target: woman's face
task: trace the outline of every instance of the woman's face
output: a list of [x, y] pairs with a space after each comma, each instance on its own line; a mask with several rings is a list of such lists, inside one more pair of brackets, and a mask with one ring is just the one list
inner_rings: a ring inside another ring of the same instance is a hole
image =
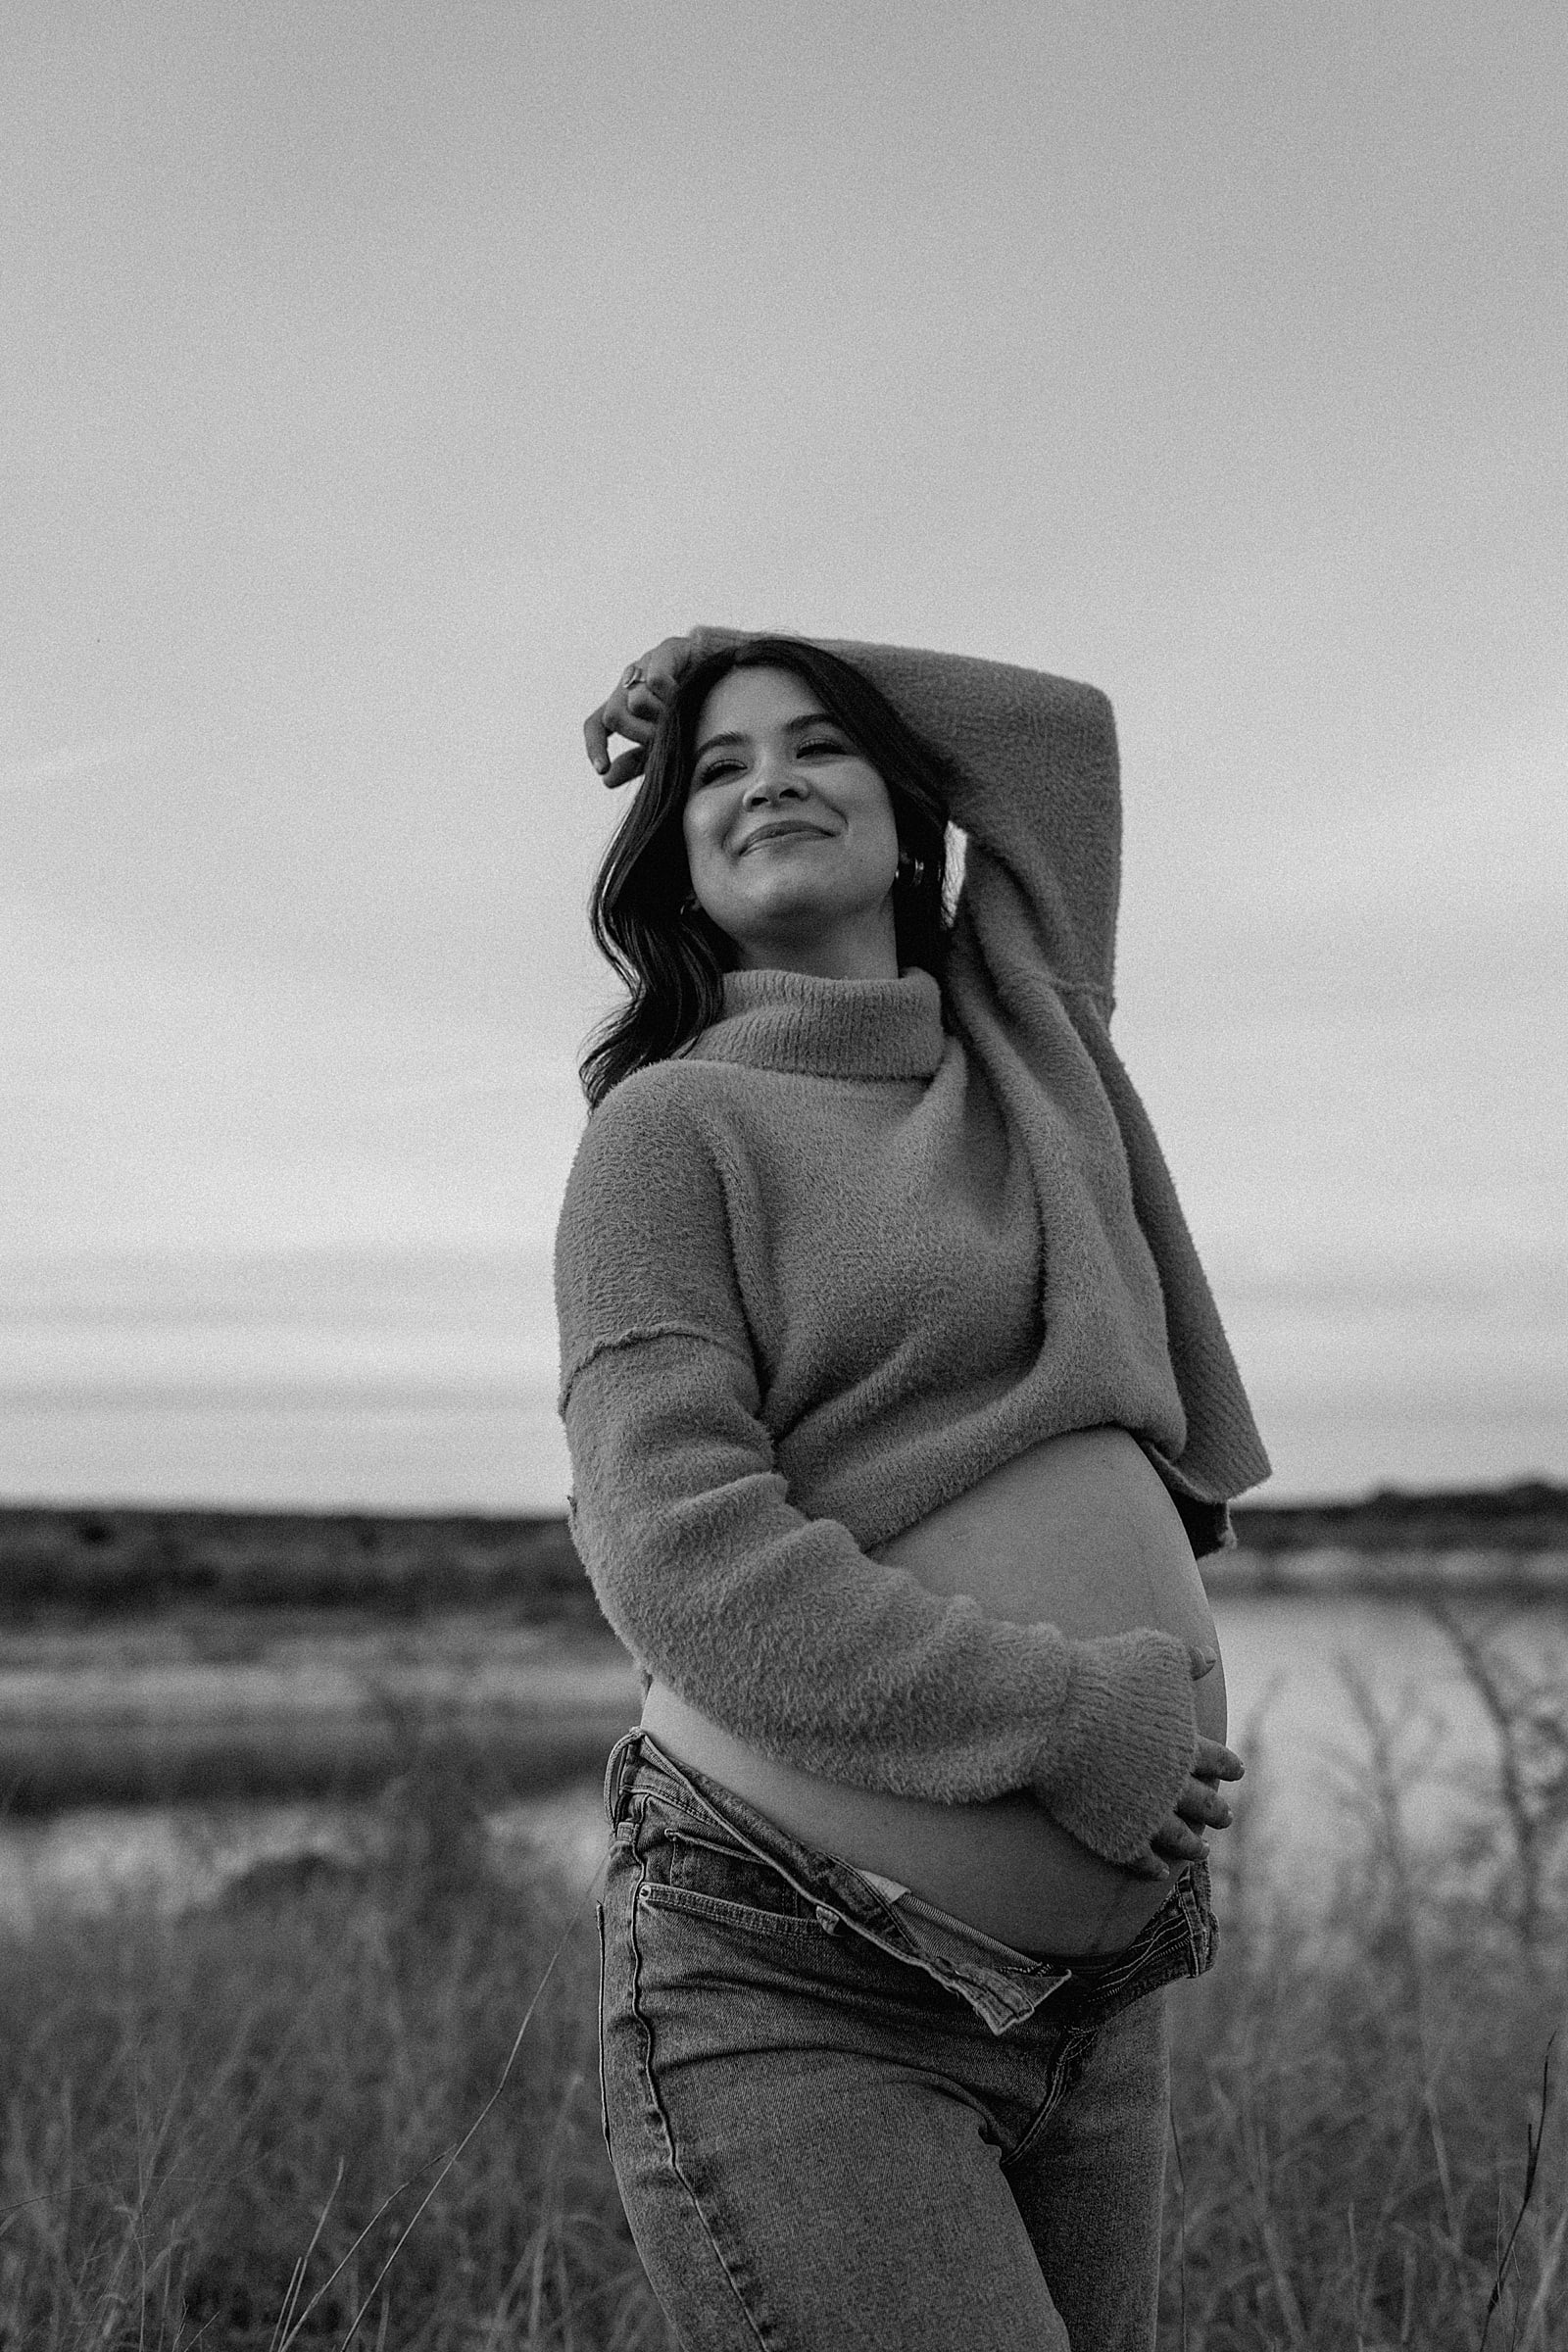
[[684, 834], [693, 890], [706, 914], [734, 942], [742, 967], [794, 969], [830, 977], [898, 977], [892, 892], [900, 852], [891, 801], [881, 777], [827, 713], [807, 682], [789, 670], [758, 667], [731, 670], [708, 694], [698, 717], [694, 761], [684, 813]]

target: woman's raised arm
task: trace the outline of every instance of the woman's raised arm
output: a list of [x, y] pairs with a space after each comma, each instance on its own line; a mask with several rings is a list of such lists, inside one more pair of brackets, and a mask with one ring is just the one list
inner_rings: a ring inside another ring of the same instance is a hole
[[1111, 705], [1099, 689], [1051, 674], [976, 658], [871, 644], [834, 643], [826, 648], [862, 671], [940, 759], [949, 780], [949, 818], [969, 837], [970, 856], [960, 908], [974, 923], [983, 959], [994, 966], [1026, 957], [1043, 965], [1061, 988], [1085, 991], [1108, 1016], [1113, 989], [1115, 930], [1119, 896], [1121, 818], [1117, 744]]

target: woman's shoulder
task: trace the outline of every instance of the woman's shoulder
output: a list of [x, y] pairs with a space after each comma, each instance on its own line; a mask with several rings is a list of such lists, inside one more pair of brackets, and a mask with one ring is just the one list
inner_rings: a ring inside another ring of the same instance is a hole
[[597, 1214], [604, 1199], [684, 1197], [714, 1160], [713, 1087], [709, 1066], [677, 1055], [648, 1064], [621, 1078], [589, 1113], [568, 1177], [564, 1215]]
[[695, 1142], [714, 1113], [715, 1098], [722, 1092], [722, 1074], [716, 1065], [682, 1053], [644, 1064], [620, 1079], [589, 1113], [579, 1149], [624, 1150], [655, 1137], [673, 1141], [685, 1135]]
[[555, 1279], [564, 1366], [575, 1367], [600, 1346], [665, 1331], [703, 1334], [731, 1345], [731, 1241], [720, 1152], [703, 1113], [706, 1087], [678, 1060], [648, 1065], [622, 1079], [589, 1115], [567, 1181], [555, 1236]]

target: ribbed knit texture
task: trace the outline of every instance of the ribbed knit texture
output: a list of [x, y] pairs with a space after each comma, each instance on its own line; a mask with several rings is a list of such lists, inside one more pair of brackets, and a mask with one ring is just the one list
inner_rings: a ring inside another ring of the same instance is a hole
[[844, 983], [780, 971], [733, 971], [724, 978], [724, 1017], [706, 1032], [691, 1050], [694, 1058], [836, 1080], [930, 1080], [940, 1066], [944, 1050], [941, 993], [934, 978], [914, 968], [896, 980]]
[[867, 1553], [1047, 1436], [1107, 1424], [1131, 1430], [1168, 1483], [1200, 1550], [1226, 1539], [1226, 1500], [1267, 1474], [1267, 1461], [1155, 1140], [1108, 1037], [1120, 837], [1115, 740], [1109, 706], [1095, 690], [993, 663], [873, 647], [835, 647], [875, 681], [953, 770], [951, 816], [970, 840], [945, 992], [923, 971], [872, 983], [756, 971], [727, 976], [722, 1016], [685, 1055], [634, 1074], [591, 1117], [569, 1182], [556, 1246], [564, 1414], [573, 1466], [572, 1531], [609, 1620], [643, 1666], [734, 1734], [823, 1777], [949, 1802], [974, 1801], [1025, 1787], [1094, 1849], [1126, 1861], [1163, 1817], [1190, 1768], [1195, 1716], [1182, 1644], [1151, 1632], [1092, 1643], [986, 1618], [970, 1600], [942, 1599]]

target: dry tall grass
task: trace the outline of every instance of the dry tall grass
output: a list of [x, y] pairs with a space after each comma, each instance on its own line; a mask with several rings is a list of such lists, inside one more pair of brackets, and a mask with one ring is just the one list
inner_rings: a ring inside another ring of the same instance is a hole
[[414, 2229], [355, 2340], [403, 2352], [557, 2345], [583, 2352], [666, 2344], [622, 2219], [600, 2133], [595, 2046], [597, 1952], [593, 1914], [548, 1876], [511, 1887], [485, 1869], [481, 1829], [439, 1774], [410, 1792], [403, 1851], [372, 1880], [270, 1873], [218, 1911], [166, 1924], [130, 1917], [0, 1949], [0, 2069], [8, 2126], [0, 2165], [0, 2342], [6, 2352], [264, 2351], [290, 2338], [304, 2352], [340, 2342], [414, 2209], [502, 2075], [521, 2013], [564, 1931], [570, 1930], [499, 2101]]
[[[339, 2345], [368, 2297], [355, 2345], [398, 2352], [626, 2352], [667, 2344], [620, 2214], [600, 2132], [595, 2072], [595, 1938], [592, 1909], [549, 1879], [510, 1887], [485, 1868], [482, 1833], [458, 1775], [429, 1772], [406, 1792], [401, 1853], [374, 1878], [256, 1881], [222, 1910], [166, 1925], [133, 1916], [0, 1948], [0, 2077], [7, 2126], [0, 2160], [0, 2343], [7, 2352], [277, 2352]], [[1243, 1828], [1231, 1849], [1224, 1956], [1214, 1977], [1179, 1995], [1161, 2352], [1563, 2351], [1568, 2345], [1568, 2136], [1554, 2092], [1541, 2132], [1543, 2059], [1564, 2001], [1564, 1943], [1545, 1911], [1526, 1940], [1505, 1897], [1508, 1853], [1442, 1887], [1404, 1849], [1392, 1768], [1317, 1938], [1260, 1892]], [[370, 2291], [410, 2216], [502, 2075], [523, 2010], [564, 1932], [565, 1941], [502, 2095], [407, 2237], [383, 2285]], [[1538, 2175], [1505, 2266], [1503, 2249], [1524, 2202], [1530, 2134], [1540, 2136]]]
[[1568, 2135], [1550, 2046], [1566, 2009], [1562, 1944], [1526, 1951], [1494, 1911], [1450, 1892], [1441, 1904], [1404, 1900], [1410, 1890], [1368, 1860], [1347, 1868], [1325, 1922], [1275, 1909], [1232, 1925], [1216, 1974], [1177, 1998], [1161, 2345], [1187, 2352], [1557, 2352], [1568, 2345]]

